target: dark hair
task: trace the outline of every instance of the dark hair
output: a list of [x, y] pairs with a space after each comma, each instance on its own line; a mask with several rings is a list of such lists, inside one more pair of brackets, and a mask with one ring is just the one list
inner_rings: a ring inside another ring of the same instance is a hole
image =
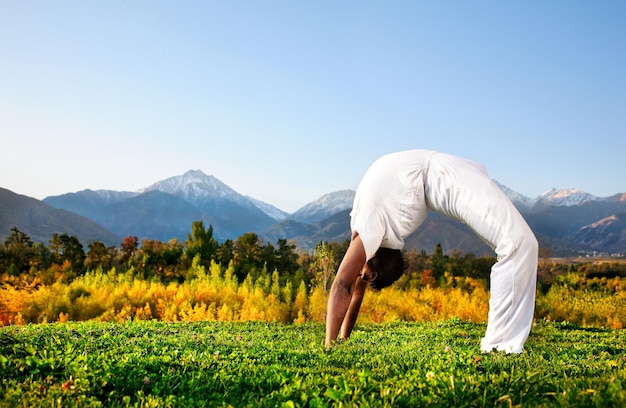
[[404, 261], [401, 251], [387, 248], [380, 247], [377, 251], [375, 256], [368, 261], [368, 266], [370, 270], [375, 277], [370, 283], [370, 285], [373, 289], [378, 290], [389, 286], [399, 279], [402, 275], [404, 271]]

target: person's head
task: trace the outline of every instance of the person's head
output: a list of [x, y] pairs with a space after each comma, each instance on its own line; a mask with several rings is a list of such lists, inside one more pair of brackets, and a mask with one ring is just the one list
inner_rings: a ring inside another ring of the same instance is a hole
[[369, 275], [374, 277], [370, 282], [369, 280], [370, 285], [373, 289], [378, 290], [389, 286], [399, 279], [402, 275], [404, 271], [404, 261], [401, 251], [387, 248], [380, 247], [377, 251], [374, 257], [367, 262], [367, 266], [369, 270]]

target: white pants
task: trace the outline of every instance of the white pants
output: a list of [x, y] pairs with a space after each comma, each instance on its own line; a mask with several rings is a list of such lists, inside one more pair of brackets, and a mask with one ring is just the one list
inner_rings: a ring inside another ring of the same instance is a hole
[[489, 352], [494, 349], [511, 353], [518, 353], [522, 351], [531, 329], [534, 314], [538, 255], [538, 243], [533, 233], [519, 212], [502, 191], [495, 185], [481, 165], [461, 158], [441, 153], [435, 153], [431, 157], [424, 174], [425, 194], [428, 208], [463, 222], [496, 251], [497, 261], [492, 268], [487, 331], [481, 342], [481, 351]]

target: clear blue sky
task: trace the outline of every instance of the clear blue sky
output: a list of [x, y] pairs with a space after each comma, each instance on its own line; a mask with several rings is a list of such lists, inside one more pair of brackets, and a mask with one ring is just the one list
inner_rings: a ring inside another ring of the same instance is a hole
[[580, 189], [601, 197], [626, 191], [626, 1], [505, 1], [157, 1], [153, 0], [67, 1], [1, 0], [0, 9], [0, 186], [38, 199], [89, 188], [133, 191], [194, 168], [211, 174], [238, 191], [291, 212], [326, 193], [356, 186], [370, 163], [383, 153], [414, 148], [434, 149], [468, 157], [485, 165], [494, 179], [532, 198], [553, 187]]

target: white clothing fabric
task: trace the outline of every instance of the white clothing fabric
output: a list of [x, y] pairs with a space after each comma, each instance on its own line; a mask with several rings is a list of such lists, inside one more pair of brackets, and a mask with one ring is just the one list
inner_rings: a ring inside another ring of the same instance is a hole
[[463, 158], [427, 150], [412, 150], [386, 155], [377, 160], [367, 171], [357, 189], [351, 214], [351, 230], [359, 234], [364, 246], [367, 260], [371, 259], [379, 247], [402, 249], [405, 238], [417, 229], [425, 220], [429, 209], [465, 223], [496, 252], [497, 260], [491, 271], [491, 289], [487, 329], [480, 348], [487, 353], [494, 349], [515, 353], [521, 352], [529, 334], [534, 314], [538, 253], [538, 244], [534, 235], [521, 215], [511, 202], [489, 177], [487, 171], [482, 165]]

